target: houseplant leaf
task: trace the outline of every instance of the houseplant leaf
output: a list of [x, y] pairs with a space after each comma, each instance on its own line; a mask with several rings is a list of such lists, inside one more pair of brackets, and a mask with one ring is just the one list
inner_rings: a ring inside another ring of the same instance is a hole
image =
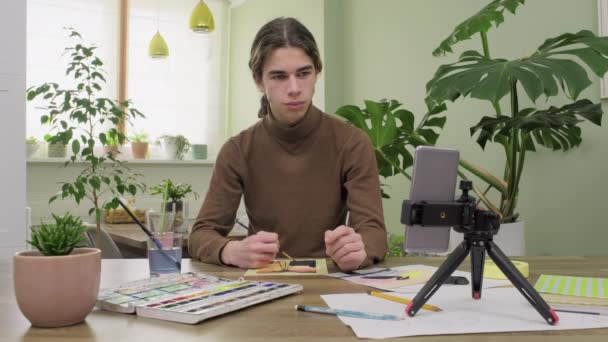
[[556, 95], [560, 87], [571, 98], [576, 100], [580, 93], [591, 84], [585, 70], [576, 60], [581, 61], [597, 75], [602, 76], [608, 69], [608, 38], [595, 36], [592, 32], [583, 30], [575, 34], [565, 34], [546, 40], [532, 56], [510, 61], [503, 59], [490, 59], [475, 51], [465, 51], [458, 62], [441, 66], [427, 85], [427, 107], [432, 108], [445, 102], [468, 96], [489, 101], [496, 105], [510, 90], [512, 80], [517, 80], [533, 103], [542, 95], [549, 97]]
[[[399, 108], [402, 104], [396, 100], [382, 100], [378, 102], [366, 100], [364, 109], [353, 105], [347, 105], [339, 108], [336, 113], [367, 134], [375, 151], [379, 174], [386, 178], [398, 174], [403, 174], [407, 179], [412, 178], [406, 171], [413, 163], [412, 153], [407, 149], [408, 144], [412, 148], [421, 145], [434, 145], [439, 135], [436, 131], [442, 129], [447, 119], [439, 115], [447, 108], [443, 104], [434, 108], [424, 115], [418, 126], [414, 125], [414, 114], [406, 109]], [[390, 197], [382, 189], [383, 198]]]
[[531, 139], [527, 140], [523, 146], [528, 150], [535, 151], [534, 142], [541, 145], [554, 150], [568, 150], [579, 145], [581, 141], [581, 132], [577, 125], [585, 119], [599, 126], [601, 125], [602, 110], [600, 104], [594, 104], [590, 100], [584, 99], [558, 108], [553, 106], [545, 110], [537, 110], [529, 108], [523, 110], [514, 118], [506, 116], [492, 117], [484, 116], [479, 123], [471, 128], [471, 135], [479, 132], [477, 141], [483, 149], [487, 141], [499, 135], [507, 138], [512, 130], [517, 130], [524, 135], [530, 135]]
[[453, 52], [452, 47], [459, 42], [469, 39], [477, 33], [487, 32], [493, 24], [497, 27], [505, 20], [503, 14], [505, 9], [514, 14], [518, 6], [523, 5], [526, 0], [494, 0], [475, 14], [456, 26], [453, 32], [445, 39], [441, 43], [433, 52], [433, 56], [438, 56]]

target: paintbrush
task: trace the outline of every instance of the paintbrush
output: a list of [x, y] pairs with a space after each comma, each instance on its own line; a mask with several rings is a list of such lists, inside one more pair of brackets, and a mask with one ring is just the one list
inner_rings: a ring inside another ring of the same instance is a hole
[[[237, 224], [238, 224], [244, 228], [248, 231], [250, 231], [250, 227], [249, 227], [245, 225], [241, 222], [240, 222], [238, 218], [235, 220]], [[292, 261], [296, 260], [290, 256], [285, 252], [281, 252], [285, 257], [291, 261]]]
[[178, 269], [181, 269], [181, 262], [177, 260], [163, 250], [162, 244], [152, 233], [136, 216], [120, 199], [117, 199], [119, 203], [129, 215], [144, 232], [153, 242], [157, 248], [160, 253], [171, 261], [174, 262]]

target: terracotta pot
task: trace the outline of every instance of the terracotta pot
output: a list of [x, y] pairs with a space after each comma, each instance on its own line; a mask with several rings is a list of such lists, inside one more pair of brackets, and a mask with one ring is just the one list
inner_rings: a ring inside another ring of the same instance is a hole
[[148, 143], [146, 142], [137, 142], [131, 144], [132, 154], [133, 158], [136, 159], [146, 159], [146, 157], [148, 149]]
[[94, 248], [77, 248], [68, 256], [43, 256], [37, 251], [26, 251], [15, 254], [13, 261], [14, 266], [13, 273], [15, 294], [18, 305], [22, 313], [34, 326], [43, 327], [60, 327], [76, 324], [84, 321], [95, 305], [99, 289], [101, 268], [101, 250]]

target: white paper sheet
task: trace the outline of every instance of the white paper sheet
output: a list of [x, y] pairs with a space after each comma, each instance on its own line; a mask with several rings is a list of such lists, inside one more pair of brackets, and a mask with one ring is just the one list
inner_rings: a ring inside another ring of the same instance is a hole
[[[374, 272], [374, 275], [394, 274], [424, 270], [437, 270], [437, 267], [422, 265], [408, 265], [406, 266], [392, 267], [383, 272]], [[388, 291], [392, 291], [402, 293], [415, 293], [421, 290], [424, 284], [410, 285], [397, 288], [386, 288], [380, 285], [376, 286], [372, 286], [369, 284], [365, 285]], [[482, 288], [486, 289], [500, 286], [511, 285], [510, 281], [506, 280], [500, 280], [484, 278], [482, 284]], [[333, 273], [328, 276], [349, 281], [353, 281], [359, 278], [364, 277], [366, 273], [360, 275], [354, 276], [343, 273]], [[456, 271], [451, 275], [456, 276], [462, 276], [467, 278], [471, 283], [471, 272]], [[467, 287], [471, 292], [471, 284], [467, 285], [442, 285], [442, 287]]]
[[[433, 312], [422, 309], [413, 317], [406, 317], [404, 311], [405, 305], [364, 294], [349, 294], [323, 295], [322, 297], [331, 308], [354, 310], [369, 312], [399, 315], [407, 318], [402, 321], [384, 321], [338, 316], [344, 323], [350, 326], [359, 338], [390, 338], [406, 336], [456, 334], [520, 331], [560, 330], [596, 328], [608, 327], [608, 316], [590, 315], [558, 312], [559, 322], [556, 326], [549, 325], [515, 288], [500, 288], [483, 290], [481, 300], [471, 299], [470, 286], [452, 286], [440, 288], [427, 303], [441, 307], [442, 312]], [[395, 293], [394, 295], [413, 299], [409, 296]]]

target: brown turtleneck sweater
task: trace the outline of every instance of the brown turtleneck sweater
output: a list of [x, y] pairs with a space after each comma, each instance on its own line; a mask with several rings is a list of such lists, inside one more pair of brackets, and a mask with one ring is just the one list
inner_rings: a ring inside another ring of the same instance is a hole
[[334, 229], [344, 223], [347, 209], [351, 211], [349, 224], [362, 236], [368, 259], [360, 266], [366, 266], [383, 259], [387, 249], [386, 231], [384, 224], [378, 172], [374, 152], [368, 137], [361, 130], [328, 115], [311, 105], [304, 118], [297, 125], [287, 128], [279, 125], [271, 114], [227, 141], [219, 152], [207, 194], [189, 238], [189, 251], [192, 256], [204, 262], [221, 264], [220, 254], [222, 249], [229, 240], [226, 236], [234, 225], [236, 212], [243, 194], [250, 225], [250, 235], [262, 230], [278, 233], [281, 249], [293, 257], [325, 257], [324, 231]]

